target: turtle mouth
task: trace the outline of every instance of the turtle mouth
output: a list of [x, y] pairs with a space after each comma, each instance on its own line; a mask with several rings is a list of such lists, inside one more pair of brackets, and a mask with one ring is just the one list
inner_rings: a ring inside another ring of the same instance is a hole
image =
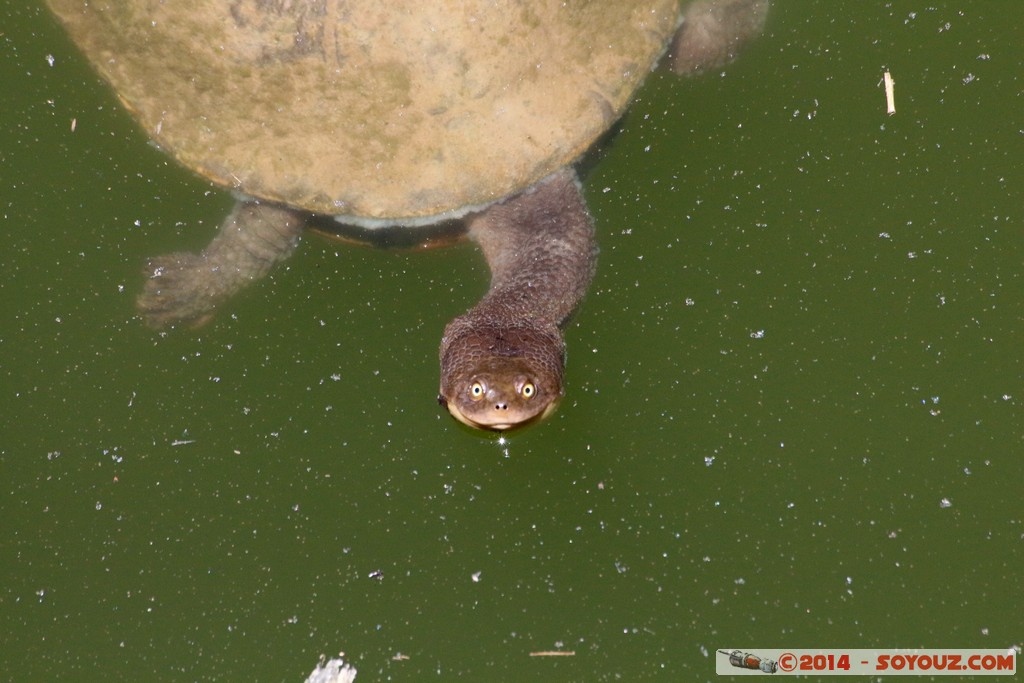
[[527, 412], [513, 409], [507, 406], [499, 404], [490, 409], [469, 415], [461, 410], [456, 401], [450, 401], [439, 395], [438, 402], [445, 407], [455, 419], [471, 428], [489, 431], [506, 431], [523, 427], [544, 420], [556, 409], [558, 401], [553, 399], [542, 410], [535, 412]]

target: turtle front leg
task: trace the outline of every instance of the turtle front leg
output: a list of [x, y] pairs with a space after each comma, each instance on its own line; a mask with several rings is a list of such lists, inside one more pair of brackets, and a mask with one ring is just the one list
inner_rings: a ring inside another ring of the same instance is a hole
[[297, 245], [306, 220], [305, 214], [275, 205], [251, 200], [238, 202], [212, 242], [199, 254], [180, 252], [159, 256], [149, 260], [147, 267], [148, 280], [136, 303], [137, 308], [148, 325], [159, 328], [182, 323], [192, 326], [200, 326], [211, 318], [216, 307], [251, 283], [265, 276], [274, 265], [290, 256]]
[[550, 413], [563, 393], [564, 344], [561, 329], [582, 299], [593, 276], [597, 250], [592, 222], [583, 200], [574, 171], [565, 169], [519, 194], [490, 207], [470, 220], [468, 233], [480, 246], [492, 272], [491, 288], [476, 306], [447, 325], [440, 349], [441, 371], [439, 401], [461, 422], [480, 429], [504, 430], [538, 420]]
[[685, 7], [683, 21], [669, 49], [669, 61], [672, 69], [679, 74], [693, 74], [721, 67], [733, 59], [746, 42], [762, 33], [771, 0], [695, 0]]

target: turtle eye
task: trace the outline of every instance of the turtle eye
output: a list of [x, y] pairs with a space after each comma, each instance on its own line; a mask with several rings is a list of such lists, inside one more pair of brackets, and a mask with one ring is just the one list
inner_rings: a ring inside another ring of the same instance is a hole
[[474, 400], [478, 400], [482, 398], [484, 394], [484, 386], [479, 382], [474, 382], [470, 388], [470, 392], [471, 396]]
[[520, 393], [523, 398], [528, 399], [532, 398], [536, 394], [536, 389], [534, 384], [530, 382], [526, 382], [520, 389]]

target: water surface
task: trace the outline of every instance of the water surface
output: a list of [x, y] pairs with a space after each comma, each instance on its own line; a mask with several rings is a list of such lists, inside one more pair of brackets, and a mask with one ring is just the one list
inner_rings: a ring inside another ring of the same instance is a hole
[[[415, 255], [350, 248], [310, 238], [295, 257], [200, 331], [156, 335], [133, 316], [145, 256], [205, 244], [233, 200], [154, 150], [42, 9], [5, 7], [0, 32], [0, 212], [7, 237], [0, 276], [0, 643], [7, 680], [301, 681], [322, 653], [346, 652], [363, 681], [514, 681], [713, 680], [715, 648], [1011, 647], [1022, 643], [1022, 361], [1022, 35], [1024, 7], [1014, 3], [893, 2], [880, 5], [800, 1], [778, 3], [763, 39], [726, 72], [686, 81], [655, 73], [610, 143], [587, 163], [586, 191], [601, 237], [600, 272], [570, 331], [568, 396], [551, 421], [500, 442], [461, 429], [436, 404], [436, 353], [442, 327], [486, 289], [487, 269], [471, 246]], [[897, 114], [887, 117], [880, 78], [886, 68], [895, 76]], [[574, 657], [529, 657], [545, 650], [573, 651]]]

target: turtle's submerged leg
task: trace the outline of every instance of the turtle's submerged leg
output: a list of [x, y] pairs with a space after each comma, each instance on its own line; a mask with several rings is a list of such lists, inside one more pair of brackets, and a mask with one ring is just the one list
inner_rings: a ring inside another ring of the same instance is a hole
[[492, 273], [490, 289], [476, 306], [447, 325], [440, 348], [441, 371], [439, 401], [459, 420], [476, 428], [503, 430], [547, 416], [563, 393], [564, 344], [561, 329], [583, 298], [593, 276], [597, 251], [593, 226], [573, 170], [565, 168], [530, 189], [493, 206], [469, 220], [469, 235], [480, 245]]
[[307, 219], [305, 214], [272, 204], [252, 201], [239, 201], [222, 224], [218, 236], [199, 254], [180, 252], [152, 258], [147, 265], [148, 280], [137, 301], [137, 308], [148, 325], [157, 328], [178, 324], [201, 325], [211, 317], [216, 307], [249, 284], [265, 276], [274, 265], [290, 256], [297, 245]]
[[684, 7], [683, 21], [669, 49], [668, 60], [671, 67], [677, 74], [694, 74], [720, 67], [733, 60], [740, 49], [750, 40], [762, 32], [770, 5], [770, 0], [695, 0]]

